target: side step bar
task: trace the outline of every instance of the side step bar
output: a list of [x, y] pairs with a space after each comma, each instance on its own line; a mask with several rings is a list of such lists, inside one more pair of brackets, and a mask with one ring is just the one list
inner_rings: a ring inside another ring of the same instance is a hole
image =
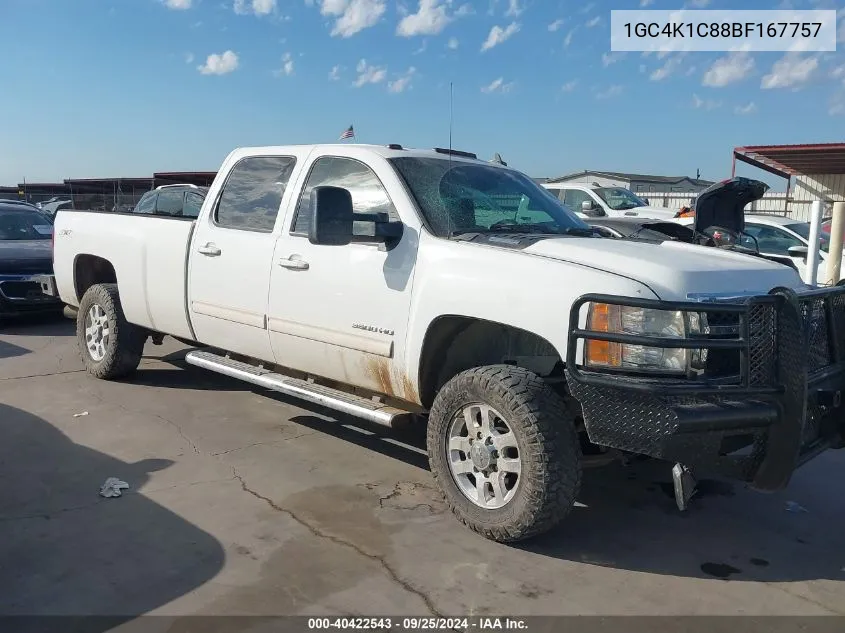
[[277, 373], [223, 356], [204, 351], [191, 351], [186, 356], [187, 363], [275, 391], [385, 426], [392, 427], [397, 420], [411, 415], [409, 411], [398, 409], [370, 399]]

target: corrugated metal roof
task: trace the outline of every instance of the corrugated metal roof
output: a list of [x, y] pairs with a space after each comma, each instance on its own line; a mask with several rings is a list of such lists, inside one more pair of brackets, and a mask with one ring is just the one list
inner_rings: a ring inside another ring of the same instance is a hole
[[734, 159], [747, 163], [783, 177], [811, 174], [845, 174], [845, 143], [826, 143], [822, 144], [774, 145], [766, 145], [735, 147], [734, 152]]
[[560, 182], [575, 177], [587, 175], [594, 175], [630, 181], [640, 181], [661, 184], [672, 185], [686, 180], [697, 186], [706, 187], [714, 184], [714, 182], [685, 176], [661, 176], [620, 172], [584, 170], [556, 178], [550, 179], [549, 182]]

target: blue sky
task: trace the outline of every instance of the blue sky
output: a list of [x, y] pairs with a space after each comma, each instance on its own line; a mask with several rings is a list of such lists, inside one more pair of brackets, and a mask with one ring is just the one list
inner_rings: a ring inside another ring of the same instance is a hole
[[5, 35], [0, 40], [0, 79], [4, 92], [0, 141], [0, 185], [81, 177], [145, 176], [155, 171], [216, 169], [231, 148], [247, 145], [334, 142], [349, 124], [354, 124], [358, 141], [428, 147], [448, 144], [449, 82], [454, 84], [454, 146], [489, 158], [497, 151], [512, 165], [538, 178], [587, 169], [693, 176], [715, 179], [729, 176], [731, 149], [736, 145], [843, 141], [845, 134], [845, 13], [842, 0], [686, 0], [691, 7], [765, 9], [781, 7], [840, 9], [838, 52], [786, 56], [781, 53], [610, 54], [610, 9], [677, 9], [684, 0], [475, 0], [1, 0], [0, 13]]

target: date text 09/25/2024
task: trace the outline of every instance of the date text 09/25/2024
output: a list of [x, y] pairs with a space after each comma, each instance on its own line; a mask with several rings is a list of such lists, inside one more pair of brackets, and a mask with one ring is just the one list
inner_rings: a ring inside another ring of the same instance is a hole
[[527, 622], [521, 618], [480, 616], [471, 618], [451, 617], [414, 617], [398, 618], [378, 617], [308, 618], [308, 630], [359, 630], [372, 631], [387, 630], [410, 631], [481, 631], [518, 630], [527, 631]]

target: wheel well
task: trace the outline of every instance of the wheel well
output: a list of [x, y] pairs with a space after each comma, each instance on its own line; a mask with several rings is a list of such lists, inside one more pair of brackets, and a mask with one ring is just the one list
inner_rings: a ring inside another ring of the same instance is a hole
[[111, 263], [107, 260], [97, 256], [84, 254], [78, 256], [75, 261], [74, 268], [74, 281], [77, 300], [81, 300], [87, 290], [92, 286], [96, 284], [117, 282], [116, 273]]
[[460, 316], [444, 316], [435, 320], [429, 327], [424, 340], [420, 364], [419, 381], [421, 403], [428, 409], [442, 385], [459, 373], [473, 367], [504, 363], [523, 367], [543, 376], [548, 376], [562, 368], [562, 360], [554, 346], [545, 339], [528, 331], [501, 323]]

